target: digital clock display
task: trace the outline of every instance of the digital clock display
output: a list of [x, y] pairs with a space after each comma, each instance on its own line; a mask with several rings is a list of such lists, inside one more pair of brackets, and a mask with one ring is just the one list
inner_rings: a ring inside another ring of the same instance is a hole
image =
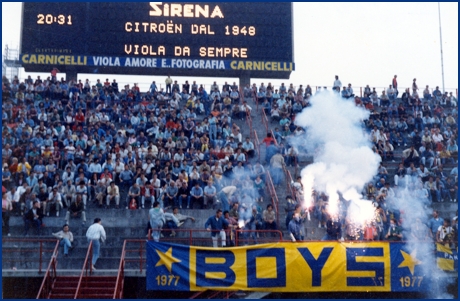
[[79, 2], [75, 3], [25, 2], [23, 6], [21, 53], [26, 54], [46, 53], [51, 54], [63, 53], [82, 56], [125, 57], [138, 57], [148, 59], [209, 59], [238, 60], [260, 62], [271, 62], [271, 66], [278, 66], [275, 62], [293, 63], [292, 28], [292, 3], [264, 3], [200, 2], [196, 3], [144, 2], [123, 3]]
[[71, 20], [72, 16], [70, 15], [66, 15], [68, 16], [62, 15], [54, 16], [51, 14], [38, 14], [37, 17], [37, 24], [45, 24], [52, 25], [50, 24], [68, 25], [72, 25], [72, 21]]

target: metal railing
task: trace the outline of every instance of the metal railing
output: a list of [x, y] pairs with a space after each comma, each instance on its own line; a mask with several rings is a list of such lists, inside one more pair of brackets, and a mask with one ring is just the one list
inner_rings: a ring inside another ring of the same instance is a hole
[[57, 268], [57, 258], [59, 250], [59, 241], [56, 241], [55, 247], [53, 251], [51, 259], [41, 285], [36, 299], [48, 299], [50, 295], [53, 285], [57, 276], [56, 270]]
[[[211, 233], [214, 232], [219, 233], [219, 230], [195, 229], [170, 229], [164, 228], [161, 230], [163, 237], [159, 238], [161, 242], [169, 242], [171, 243], [200, 246], [205, 246], [209, 247], [212, 246], [212, 242]], [[239, 243], [246, 240], [242, 238], [239, 234], [254, 233], [260, 237], [260, 243], [277, 242], [282, 241], [283, 237], [281, 232], [277, 230], [246, 230], [239, 228], [230, 228], [225, 230], [228, 239], [231, 239], [235, 246], [239, 246]], [[129, 252], [139, 252], [144, 249], [140, 245], [139, 249], [131, 250], [127, 249], [126, 251], [125, 258]], [[149, 240], [153, 239], [149, 230], [148, 239]], [[269, 238], [264, 234], [271, 234]], [[139, 240], [132, 240], [137, 242]], [[139, 256], [143, 257], [140, 253]], [[276, 208], [275, 204], [273, 208]], [[170, 235], [174, 233], [174, 236]]]
[[204, 291], [198, 292], [188, 298], [191, 299], [228, 299], [233, 295], [237, 293], [235, 291], [231, 292], [227, 291], [215, 291], [208, 290]]
[[261, 113], [262, 122], [264, 126], [267, 133], [269, 132], [268, 121], [268, 119], [264, 110], [263, 108], [262, 111], [262, 115]]
[[[5, 262], [12, 262], [14, 263], [24, 261], [22, 262], [27, 262], [34, 261], [33, 257], [21, 254], [22, 253], [34, 253], [39, 252], [39, 256], [38, 261], [39, 262], [38, 273], [42, 273], [42, 269], [44, 257], [44, 253], [49, 253], [54, 254], [54, 248], [52, 249], [48, 248], [44, 246], [48, 243], [56, 243], [57, 239], [51, 239], [29, 238], [2, 238], [2, 244], [4, 245], [2, 249], [3, 254], [13, 253], [19, 256], [13, 259], [3, 256], [2, 261]], [[29, 248], [31, 249], [16, 247], [13, 248], [5, 247], [6, 242], [31, 243], [37, 243], [39, 244], [38, 248]]]
[[[127, 240], [125, 240], [123, 244], [122, 255], [121, 255], [119, 267], [118, 272], [113, 299], [123, 299], [124, 278], [125, 260], [125, 253]], [[142, 270], [142, 265], [140, 265], [141, 267], [141, 272]]]
[[257, 132], [256, 130], [253, 130], [254, 136], [255, 151], [257, 152], [258, 158], [259, 163], [260, 161], [260, 142], [258, 137]]
[[275, 210], [276, 217], [276, 221], [279, 228], [279, 224], [279, 202], [275, 187], [274, 186], [270, 173], [267, 170], [266, 175], [266, 185], [268, 190], [271, 197], [271, 201], [273, 206]]
[[85, 281], [87, 281], [88, 276], [92, 274], [92, 264], [91, 260], [93, 251], [93, 241], [91, 240], [89, 244], [88, 249], [82, 269], [78, 283], [75, 294], [74, 299], [78, 299], [81, 291], [83, 278], [85, 278]]
[[284, 174], [285, 172], [286, 184], [286, 192], [288, 192], [294, 198], [292, 199], [296, 199], [296, 193], [294, 188], [291, 183], [293, 182], [293, 179], [289, 170], [287, 170], [286, 166], [283, 166]]

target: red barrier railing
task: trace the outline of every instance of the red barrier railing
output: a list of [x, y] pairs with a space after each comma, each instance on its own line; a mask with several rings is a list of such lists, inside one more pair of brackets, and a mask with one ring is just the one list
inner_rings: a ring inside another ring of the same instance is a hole
[[251, 111], [247, 110], [246, 115], [246, 122], [248, 125], [249, 131], [249, 135], [252, 141], [253, 138], [254, 140], [253, 127], [252, 122]]
[[56, 241], [55, 247], [53, 251], [51, 259], [46, 272], [43, 279], [41, 286], [37, 295], [37, 299], [48, 299], [50, 295], [53, 285], [57, 276], [56, 270], [57, 266], [57, 258], [59, 250], [59, 241]]
[[[125, 240], [123, 244], [122, 254], [121, 257], [118, 272], [113, 299], [123, 299], [124, 276], [125, 260], [125, 253], [126, 245], [127, 241]], [[140, 264], [140, 267], [142, 271], [142, 264]]]
[[276, 191], [275, 187], [274, 187], [272, 179], [270, 174], [267, 170], [266, 175], [266, 184], [271, 197], [272, 204], [275, 210], [277, 224], [279, 228], [279, 210], [278, 206], [279, 202]]
[[259, 163], [260, 161], [260, 142], [256, 131], [254, 129], [253, 133], [254, 131], [254, 137], [255, 151], [257, 152], [258, 158]]
[[[114, 299], [121, 299], [123, 295], [124, 277], [125, 269], [127, 263], [138, 263], [139, 272], [142, 273], [146, 264], [146, 241], [152, 240], [151, 233], [149, 229], [148, 239], [128, 239], [124, 241], [115, 290], [114, 295]], [[193, 229], [163, 229], [161, 230], [164, 237], [159, 238], [161, 242], [166, 242], [179, 244], [205, 246], [210, 247], [212, 244], [211, 232], [220, 232], [219, 230]], [[258, 238], [257, 243], [266, 243], [283, 242], [283, 237], [282, 232], [278, 230], [253, 230], [231, 229], [226, 229], [227, 239], [232, 241], [237, 246], [251, 242], [255, 243], [251, 237], [247, 238], [246, 234], [250, 237], [252, 233]], [[199, 233], [203, 233], [208, 237], [199, 237], [193, 236]], [[233, 236], [229, 234], [232, 232]]]
[[231, 292], [227, 291], [213, 291], [208, 290], [204, 291], [198, 292], [191, 296], [189, 299], [229, 299], [232, 295], [236, 294], [236, 291]]
[[[209, 231], [205, 229], [169, 229], [165, 228], [161, 230], [164, 237], [160, 238], [160, 241], [181, 244], [201, 246], [212, 246], [211, 232], [215, 232], [219, 233], [219, 230], [213, 230]], [[239, 228], [235, 229], [236, 228], [230, 229], [225, 230], [228, 239], [236, 233], [234, 232], [230, 232], [234, 230], [240, 233], [248, 231], [257, 234], [265, 234], [269, 233], [275, 235], [274, 237], [265, 237], [265, 235], [261, 235], [260, 243], [278, 242], [282, 240], [282, 234], [277, 230], [244, 230]], [[238, 240], [231, 238], [232, 242], [237, 246]], [[128, 250], [126, 252], [127, 254], [132, 251]], [[275, 204], [273, 208], [276, 208]], [[171, 236], [172, 233], [175, 236]], [[149, 240], [151, 239], [149, 234]], [[280, 237], [277, 240], [276, 237]]]
[[[44, 253], [49, 253], [54, 254], [54, 248], [49, 248], [46, 244], [56, 243], [56, 239], [50, 239], [28, 238], [2, 238], [2, 242], [3, 246], [2, 251], [3, 254], [13, 253], [19, 255], [13, 259], [7, 258], [9, 257], [3, 255], [2, 262], [12, 262], [16, 263], [21, 261], [26, 262], [34, 261], [33, 256], [24, 256], [20, 253], [34, 253], [39, 252], [39, 256], [38, 261], [39, 262], [38, 273], [42, 273], [42, 269], [44, 257]], [[6, 242], [31, 243], [39, 243], [38, 248], [31, 248], [29, 249], [16, 247], [11, 249], [9, 247], [5, 247]], [[54, 247], [54, 244], [52, 246]]]
[[268, 120], [264, 110], [262, 110], [262, 122], [265, 128], [266, 132], [270, 131], [269, 130], [268, 125]]
[[283, 168], [286, 178], [286, 192], [288, 192], [294, 198], [292, 199], [296, 199], [296, 193], [294, 188], [291, 183], [293, 182], [293, 179], [289, 170], [287, 170], [286, 166], [283, 166]]
[[79, 295], [81, 290], [83, 278], [85, 274], [85, 281], [87, 281], [88, 276], [92, 274], [92, 264], [91, 260], [92, 260], [93, 245], [93, 241], [91, 240], [89, 244], [88, 249], [79, 279], [75, 294], [74, 299], [79, 299]]

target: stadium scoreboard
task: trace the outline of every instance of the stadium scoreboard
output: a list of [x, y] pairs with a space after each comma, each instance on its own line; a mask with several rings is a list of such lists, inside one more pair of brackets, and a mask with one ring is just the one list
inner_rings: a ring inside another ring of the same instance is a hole
[[111, 3], [97, 2], [53, 3], [25, 2], [23, 6], [20, 61], [27, 71], [48, 71], [55, 66], [63, 72], [70, 71], [84, 73], [165, 74], [205, 76], [239, 76], [243, 74], [253, 77], [288, 78], [294, 68], [292, 3], [265, 3], [213, 2], [185, 3], [155, 2]]

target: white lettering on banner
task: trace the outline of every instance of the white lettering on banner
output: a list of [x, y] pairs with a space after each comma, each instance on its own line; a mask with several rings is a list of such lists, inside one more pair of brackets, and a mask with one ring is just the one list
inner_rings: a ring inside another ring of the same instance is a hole
[[120, 61], [118, 57], [112, 58], [114, 57], [94, 57], [93, 55], [93, 61], [95, 66], [120, 66]]
[[[211, 15], [209, 15], [209, 5], [201, 6], [197, 4], [196, 5], [186, 4], [182, 7], [182, 4], [164, 4], [162, 9], [162, 2], [150, 2], [151, 11], [150, 9], [149, 14], [151, 16], [189, 17], [187, 18], [193, 17], [197, 18], [201, 17], [208, 18], [216, 18], [214, 17], [224, 18], [224, 15], [217, 4], [213, 9]], [[195, 13], [192, 11], [195, 10]]]
[[127, 58], [125, 64], [125, 68], [126, 66], [135, 67], [157, 67], [156, 60], [157, 59], [145, 58]]
[[164, 68], [168, 68], [171, 67], [166, 64], [166, 59], [162, 59], [161, 67]]
[[125, 44], [124, 46], [124, 50], [126, 54], [130, 55], [132, 51], [134, 55], [140, 55], [138, 54], [145, 55], [149, 55], [153, 56], [160, 55], [165, 55], [166, 50], [164, 46], [158, 46], [155, 50], [153, 45], [141, 45], [133, 44], [135, 45]]
[[171, 67], [174, 68], [186, 68], [190, 69], [194, 68], [199, 69], [225, 69], [225, 65], [224, 61], [214, 60], [198, 60], [176, 59], [172, 59], [171, 62]]

